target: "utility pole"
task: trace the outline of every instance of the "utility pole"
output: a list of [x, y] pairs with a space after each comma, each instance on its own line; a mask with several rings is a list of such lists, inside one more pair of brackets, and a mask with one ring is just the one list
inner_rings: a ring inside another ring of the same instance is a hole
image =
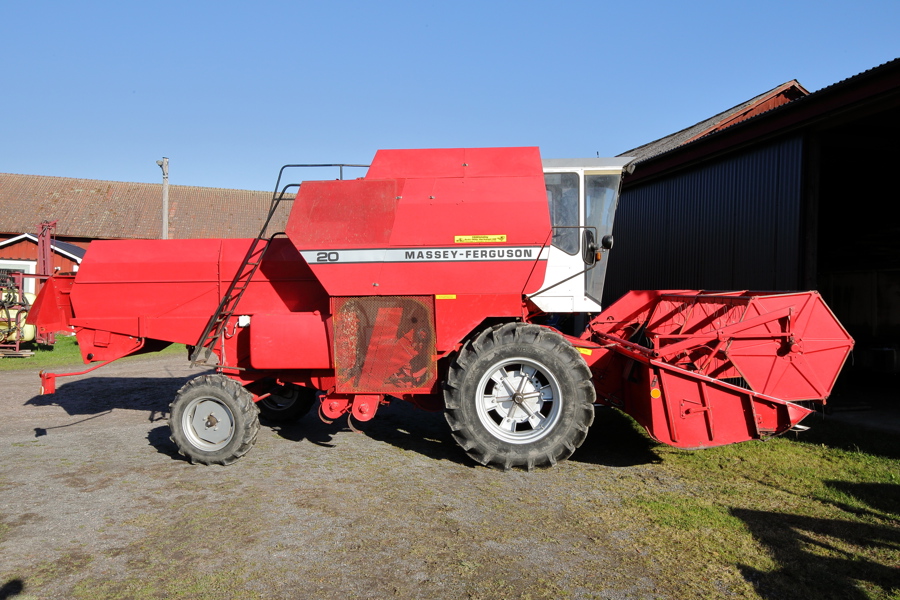
[[163, 175], [162, 209], [162, 239], [168, 239], [168, 165], [169, 159], [164, 156], [161, 160], [157, 160], [156, 163], [162, 169]]

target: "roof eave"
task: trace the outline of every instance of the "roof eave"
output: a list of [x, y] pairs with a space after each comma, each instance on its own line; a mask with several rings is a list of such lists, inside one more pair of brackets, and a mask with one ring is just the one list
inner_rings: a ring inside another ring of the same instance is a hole
[[626, 186], [642, 183], [668, 172], [681, 169], [716, 156], [732, 151], [751, 143], [756, 143], [793, 132], [800, 128], [813, 126], [836, 113], [864, 103], [900, 103], [900, 58], [822, 89], [818, 91], [662, 153], [637, 161], [638, 168], [634, 174], [626, 178]]

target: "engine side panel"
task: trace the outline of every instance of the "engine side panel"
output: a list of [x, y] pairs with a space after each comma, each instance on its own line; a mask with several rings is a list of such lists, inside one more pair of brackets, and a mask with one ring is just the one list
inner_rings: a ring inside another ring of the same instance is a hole
[[535, 291], [542, 280], [545, 261], [542, 250], [550, 236], [550, 220], [538, 148], [507, 148], [499, 149], [399, 150], [379, 151], [365, 180], [315, 182], [301, 185], [286, 231], [331, 296], [470, 294], [519, 294]]

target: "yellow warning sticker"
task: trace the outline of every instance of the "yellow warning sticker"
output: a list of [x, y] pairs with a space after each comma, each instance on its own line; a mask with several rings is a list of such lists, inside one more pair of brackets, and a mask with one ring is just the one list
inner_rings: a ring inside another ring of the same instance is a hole
[[506, 242], [508, 237], [504, 234], [502, 235], [478, 235], [456, 236], [454, 238], [455, 243], [459, 244], [474, 243], [493, 243]]
[[592, 350], [587, 348], [585, 348], [577, 347], [576, 349], [581, 353], [585, 355], [590, 356], [592, 355]]
[[439, 294], [434, 297], [438, 300], [454, 300], [456, 299], [456, 295], [454, 294]]

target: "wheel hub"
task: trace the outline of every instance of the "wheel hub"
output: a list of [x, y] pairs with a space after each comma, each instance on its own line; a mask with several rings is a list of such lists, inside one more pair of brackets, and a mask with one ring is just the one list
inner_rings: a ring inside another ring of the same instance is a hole
[[532, 360], [521, 358], [502, 361], [494, 365], [483, 377], [478, 388], [478, 416], [482, 423], [498, 438], [511, 443], [528, 443], [541, 438], [549, 432], [557, 421], [561, 405], [558, 385], [545, 366]]
[[190, 438], [195, 442], [197, 446], [206, 449], [215, 449], [225, 445], [233, 434], [233, 419], [227, 407], [212, 398], [205, 398], [196, 401], [185, 414], [185, 428]]

